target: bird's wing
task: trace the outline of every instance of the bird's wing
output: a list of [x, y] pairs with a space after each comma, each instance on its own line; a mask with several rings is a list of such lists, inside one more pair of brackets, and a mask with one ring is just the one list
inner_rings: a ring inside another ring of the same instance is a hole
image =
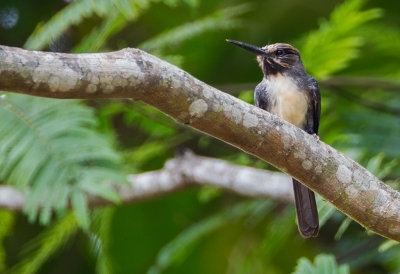
[[318, 83], [316, 79], [312, 78], [311, 91], [312, 96], [311, 96], [313, 111], [313, 130], [315, 134], [318, 134], [319, 124], [320, 120], [321, 106], [321, 97], [319, 88]]
[[256, 106], [260, 108], [268, 111], [268, 100], [267, 96], [266, 87], [264, 83], [262, 82], [256, 86], [254, 94], [254, 102]]

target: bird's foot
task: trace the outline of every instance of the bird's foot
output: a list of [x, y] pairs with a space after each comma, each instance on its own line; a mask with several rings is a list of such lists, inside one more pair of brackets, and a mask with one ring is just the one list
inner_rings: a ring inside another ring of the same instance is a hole
[[320, 141], [320, 139], [318, 135], [314, 133], [311, 135], [318, 141]]

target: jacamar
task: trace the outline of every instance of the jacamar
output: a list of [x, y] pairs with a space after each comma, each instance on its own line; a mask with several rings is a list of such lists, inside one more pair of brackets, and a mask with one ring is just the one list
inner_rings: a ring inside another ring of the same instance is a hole
[[[263, 47], [258, 47], [242, 42], [231, 40], [227, 41], [257, 55], [257, 60], [261, 68], [264, 75], [262, 81], [255, 87], [254, 97], [256, 106], [277, 115], [310, 134], [318, 134], [321, 106], [321, 97], [317, 81], [311, 76], [307, 74], [300, 57], [299, 51], [291, 45], [282, 43], [270, 44]], [[314, 193], [306, 187], [293, 178], [293, 184], [297, 221], [300, 234], [305, 238], [314, 237], [318, 235], [319, 226], [318, 215]]]

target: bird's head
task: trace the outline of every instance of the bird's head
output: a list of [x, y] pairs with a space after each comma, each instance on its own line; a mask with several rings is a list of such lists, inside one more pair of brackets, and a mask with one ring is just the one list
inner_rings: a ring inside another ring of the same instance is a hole
[[227, 39], [227, 42], [231, 43], [240, 47], [257, 55], [257, 60], [265, 76], [278, 74], [279, 73], [284, 73], [291, 70], [295, 70], [300, 72], [304, 70], [299, 51], [295, 48], [289, 44], [281, 43], [270, 44], [263, 47], [258, 47], [245, 43], [237, 41]]

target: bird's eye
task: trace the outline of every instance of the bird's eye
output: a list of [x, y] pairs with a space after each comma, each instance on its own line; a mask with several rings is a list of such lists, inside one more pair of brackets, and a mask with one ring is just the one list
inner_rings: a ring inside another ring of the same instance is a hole
[[277, 56], [282, 56], [284, 53], [284, 51], [280, 49], [278, 49], [278, 51], [277, 49], [275, 53], [276, 55]]

